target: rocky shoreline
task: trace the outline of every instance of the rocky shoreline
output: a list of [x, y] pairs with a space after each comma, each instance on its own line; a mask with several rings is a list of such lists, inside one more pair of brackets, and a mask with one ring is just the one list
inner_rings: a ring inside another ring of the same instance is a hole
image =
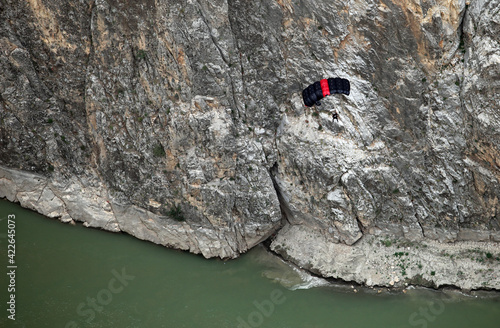
[[369, 286], [363, 283], [359, 283], [355, 281], [348, 281], [333, 277], [327, 278], [315, 273], [302, 268], [286, 259], [281, 255], [275, 252], [270, 249], [271, 239], [260, 245], [255, 247], [265, 267], [262, 275], [288, 289], [294, 290], [321, 287], [332, 288], [337, 291], [349, 293], [386, 294], [405, 294], [412, 291], [417, 291], [440, 292], [458, 297], [468, 298], [473, 297], [487, 298], [491, 297], [496, 298], [500, 297], [500, 291], [497, 289], [486, 288], [470, 289], [465, 289], [450, 285], [445, 285], [438, 287], [434, 284], [423, 285], [416, 283], [408, 282], [386, 286], [376, 285]]
[[[235, 258], [242, 252], [258, 244], [269, 237], [268, 225], [246, 225], [241, 235], [226, 227], [205, 227], [196, 222], [188, 222], [176, 220], [168, 216], [162, 216], [132, 204], [122, 202], [111, 195], [102, 183], [96, 179], [83, 178], [77, 179], [61, 179], [64, 183], [54, 182], [41, 175], [0, 166], [0, 198], [5, 198], [10, 201], [49, 217], [54, 218], [66, 223], [82, 222], [84, 226], [106, 230], [113, 232], [125, 232], [139, 239], [148, 241], [168, 247], [189, 251], [196, 254], [201, 254], [205, 257]], [[276, 222], [270, 222], [269, 225], [276, 225]]]
[[[476, 290], [500, 290], [500, 243], [491, 241], [463, 241], [451, 243], [445, 243], [429, 239], [414, 241], [381, 235], [365, 235], [353, 245], [333, 242], [320, 233], [306, 226], [286, 224], [277, 234], [270, 238], [269, 249], [299, 267], [324, 278], [333, 278], [369, 287], [387, 287], [393, 289], [400, 289], [412, 285], [436, 288], [447, 286], [455, 286], [465, 291]], [[229, 241], [218, 239], [214, 232], [192, 227], [187, 223], [180, 223], [170, 219], [161, 218], [152, 213], [134, 206], [125, 206], [110, 202], [102, 197], [102, 189], [79, 189], [75, 187], [62, 190], [47, 181], [44, 177], [21, 171], [0, 167], [0, 197], [52, 218], [56, 218], [65, 223], [83, 222], [86, 227], [98, 228], [114, 232], [122, 231], [138, 238], [169, 247], [200, 253], [207, 257], [217, 256], [220, 248], [232, 249]], [[227, 258], [235, 258], [229, 250]], [[261, 241], [255, 241], [256, 246]]]
[[289, 226], [283, 228], [272, 242], [270, 248], [287, 260], [297, 264], [301, 268], [308, 270], [323, 277], [339, 279], [370, 287], [388, 287], [403, 288], [409, 285], [415, 285], [436, 288], [447, 286], [455, 286], [465, 291], [476, 290], [500, 290], [500, 244], [496, 242], [482, 242], [466, 241], [446, 243], [428, 239], [412, 241], [384, 236], [366, 235], [355, 244], [350, 246], [343, 244], [330, 242], [322, 235], [303, 226]]

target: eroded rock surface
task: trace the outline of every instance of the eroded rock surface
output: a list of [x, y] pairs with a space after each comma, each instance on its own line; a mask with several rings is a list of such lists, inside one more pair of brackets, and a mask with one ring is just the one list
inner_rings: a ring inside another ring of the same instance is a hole
[[[296, 229], [315, 237], [300, 239], [300, 247], [354, 249], [367, 238], [389, 238], [413, 242], [489, 242], [493, 255], [500, 239], [500, 119], [500, 88], [499, 1], [430, 0], [380, 1], [239, 1], [205, 0], [151, 1], [99, 0], [91, 1], [1, 0], [0, 11], [0, 195], [49, 216], [114, 231], [124, 231], [143, 239], [213, 257], [235, 257], [277, 232], [274, 249], [298, 263], [310, 261], [308, 255], [282, 251], [297, 249], [299, 241], [285, 236]], [[339, 76], [351, 80], [351, 96], [329, 96], [320, 108], [304, 108], [300, 93], [303, 87], [321, 78]], [[360, 272], [337, 276], [366, 283]], [[323, 274], [332, 276], [333, 269], [321, 265]], [[487, 287], [500, 288], [496, 279]], [[451, 284], [470, 286], [458, 281]]]

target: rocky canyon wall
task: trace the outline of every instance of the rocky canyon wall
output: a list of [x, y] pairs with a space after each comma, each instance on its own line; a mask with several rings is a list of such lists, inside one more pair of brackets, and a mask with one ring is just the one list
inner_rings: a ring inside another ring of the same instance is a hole
[[[98, 0], [92, 1], [0, 0], [0, 196], [66, 222], [79, 221], [88, 226], [129, 233], [139, 238], [213, 257], [233, 258], [274, 234], [271, 248], [296, 263], [308, 264], [308, 255], [299, 251], [301, 247], [333, 249], [310, 268], [328, 276], [335, 276], [324, 262], [335, 256], [335, 247], [355, 247], [366, 238], [415, 241], [500, 243], [500, 1], [430, 0], [361, 0], [339, 1], [285, 0], [177, 0]], [[300, 97], [303, 87], [322, 78], [339, 76], [351, 80], [351, 95], [326, 97], [321, 108], [305, 108]]]

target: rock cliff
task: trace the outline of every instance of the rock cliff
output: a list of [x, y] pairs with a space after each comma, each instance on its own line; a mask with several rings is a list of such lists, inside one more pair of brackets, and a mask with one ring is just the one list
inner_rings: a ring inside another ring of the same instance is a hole
[[[484, 268], [498, 274], [500, 230], [500, 1], [430, 0], [356, 0], [344, 1], [280, 0], [179, 0], [161, 1], [98, 0], [92, 1], [0, 0], [0, 196], [65, 222], [80, 221], [87, 226], [128, 233], [142, 239], [212, 257], [232, 258], [272, 236], [271, 248], [288, 259], [322, 275], [372, 284], [390, 285], [390, 279], [367, 276], [363, 264], [375, 255], [359, 250], [425, 244], [439, 251], [463, 243], [485, 256]], [[321, 108], [305, 108], [300, 91], [311, 82], [336, 75], [351, 80], [351, 95], [326, 97]], [[465, 282], [466, 278], [447, 279], [448, 271], [429, 273], [430, 263], [401, 274], [401, 282], [423, 276], [437, 285], [452, 284], [467, 288], [500, 288], [498, 276]], [[459, 271], [466, 264], [451, 260], [445, 263], [449, 271]], [[356, 254], [357, 261], [342, 261], [342, 254]], [[335, 110], [340, 119], [331, 118]]]

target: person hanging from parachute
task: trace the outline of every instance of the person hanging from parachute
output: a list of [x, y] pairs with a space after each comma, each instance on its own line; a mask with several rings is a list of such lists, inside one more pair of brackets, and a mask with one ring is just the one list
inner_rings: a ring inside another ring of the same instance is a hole
[[[310, 107], [315, 105], [320, 106], [321, 105], [320, 100], [329, 95], [334, 94], [341, 94], [350, 95], [350, 83], [348, 79], [338, 78], [333, 78], [323, 79], [319, 81], [315, 82], [302, 91], [302, 95], [305, 106]], [[338, 121], [338, 114], [336, 111], [331, 115], [333, 115], [333, 119]]]

